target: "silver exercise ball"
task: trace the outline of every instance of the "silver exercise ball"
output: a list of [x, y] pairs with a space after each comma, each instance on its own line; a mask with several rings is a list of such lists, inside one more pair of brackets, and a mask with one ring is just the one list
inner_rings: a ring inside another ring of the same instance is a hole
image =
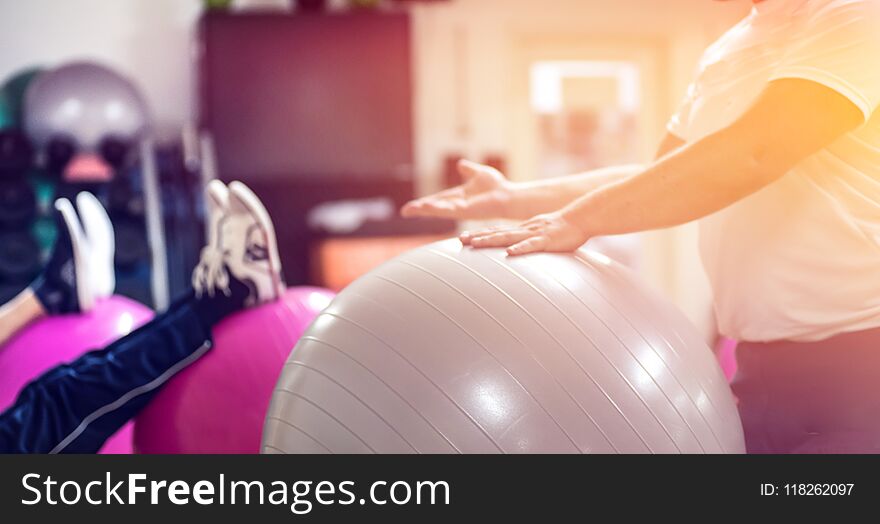
[[319, 315], [296, 346], [283, 369], [268, 412], [263, 435], [264, 453], [744, 453], [743, 434], [733, 396], [713, 355], [696, 330], [675, 307], [647, 288], [633, 272], [589, 250], [570, 255], [542, 254], [510, 258], [501, 250], [472, 250], [451, 239], [411, 251], [387, 263], [351, 284]]
[[133, 141], [146, 131], [149, 120], [147, 105], [137, 88], [126, 78], [102, 65], [88, 62], [74, 62], [43, 73], [29, 86], [25, 98], [24, 120], [27, 133], [40, 148], [55, 136], [74, 139], [78, 148], [85, 150], [94, 150], [102, 139], [109, 136], [127, 141]]

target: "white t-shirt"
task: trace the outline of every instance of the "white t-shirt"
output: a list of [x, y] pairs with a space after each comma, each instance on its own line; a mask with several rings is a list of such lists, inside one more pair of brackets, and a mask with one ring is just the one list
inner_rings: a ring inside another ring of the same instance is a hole
[[767, 0], [757, 4], [750, 15], [711, 46], [702, 57], [697, 75], [678, 113], [669, 121], [668, 131], [691, 143], [730, 124], [749, 107], [770, 80], [796, 78], [818, 82], [844, 95], [864, 113], [865, 124], [802, 162], [776, 182], [700, 222], [700, 253], [714, 292], [715, 311], [721, 334], [741, 340], [820, 340], [836, 334], [880, 326], [880, 111], [875, 111], [880, 105], [880, 0]]

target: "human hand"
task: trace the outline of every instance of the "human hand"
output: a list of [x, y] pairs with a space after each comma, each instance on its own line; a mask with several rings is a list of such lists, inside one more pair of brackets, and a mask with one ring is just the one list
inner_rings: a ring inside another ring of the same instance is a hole
[[505, 218], [509, 216], [508, 206], [514, 185], [498, 170], [489, 166], [461, 159], [457, 167], [464, 181], [458, 186], [421, 198], [409, 202], [400, 210], [403, 217], [432, 217], [458, 219], [480, 219]]
[[477, 248], [506, 247], [508, 255], [515, 256], [538, 252], [570, 252], [579, 248], [590, 238], [589, 234], [576, 224], [572, 220], [565, 212], [560, 211], [536, 216], [518, 225], [512, 226], [497, 227], [475, 232], [465, 232], [460, 237], [463, 244]]

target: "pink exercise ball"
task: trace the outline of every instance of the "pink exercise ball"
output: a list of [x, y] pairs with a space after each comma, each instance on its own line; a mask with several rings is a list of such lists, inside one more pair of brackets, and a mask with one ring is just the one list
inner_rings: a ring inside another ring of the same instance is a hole
[[[29, 382], [55, 366], [69, 362], [89, 351], [102, 348], [150, 320], [154, 314], [149, 308], [127, 298], [116, 296], [97, 301], [92, 311], [87, 314], [46, 317], [30, 324], [0, 348], [0, 413], [12, 405], [23, 387]], [[107, 441], [99, 452], [113, 454], [132, 454], [132, 424], [127, 424]]]
[[136, 418], [134, 439], [136, 451], [140, 453], [259, 453], [264, 419], [274, 387], [289, 353], [312, 320], [329, 304], [334, 294], [327, 290], [309, 287], [289, 288], [278, 301], [239, 312], [221, 321], [213, 330], [214, 347], [201, 358], [180, 372], [166, 384], [153, 400]]

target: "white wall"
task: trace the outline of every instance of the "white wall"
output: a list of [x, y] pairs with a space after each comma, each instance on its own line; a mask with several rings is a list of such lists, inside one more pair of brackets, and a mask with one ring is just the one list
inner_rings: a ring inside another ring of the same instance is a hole
[[178, 125], [192, 115], [194, 77], [190, 64], [191, 38], [194, 22], [201, 8], [200, 0], [0, 0], [0, 78], [34, 65], [52, 66], [61, 62], [77, 59], [98, 60], [126, 74], [138, 84], [145, 94], [159, 126]]

